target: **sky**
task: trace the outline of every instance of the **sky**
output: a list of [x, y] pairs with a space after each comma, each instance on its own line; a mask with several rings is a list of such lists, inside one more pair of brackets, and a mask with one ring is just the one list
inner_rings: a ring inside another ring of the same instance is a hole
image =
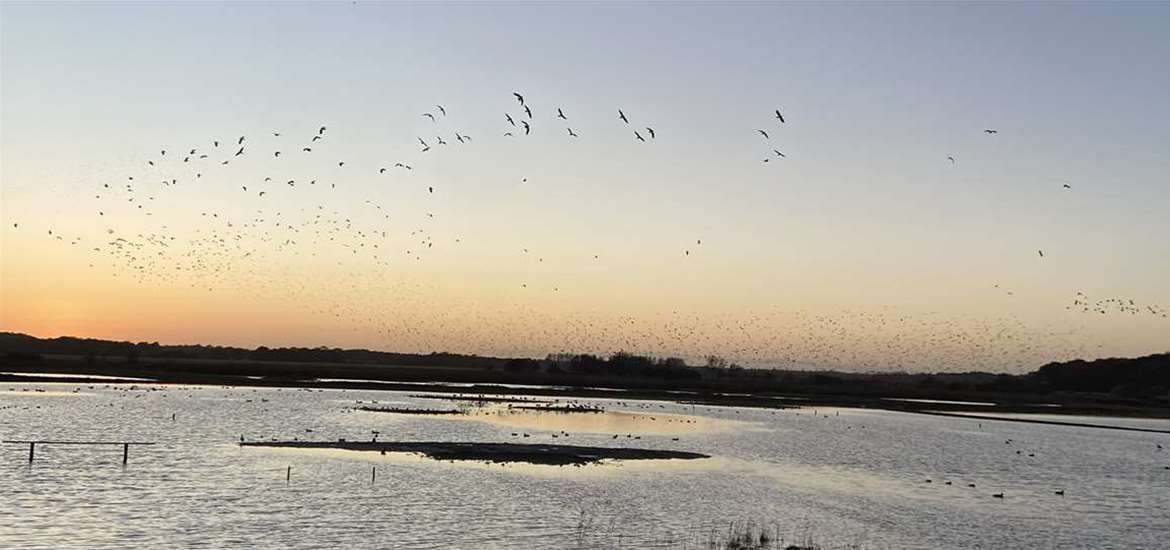
[[[1170, 3], [387, 3], [359, 2], [1, 3], [0, 25], [0, 330], [172, 343], [362, 347], [405, 352], [447, 351], [512, 356], [621, 351], [683, 356], [693, 363], [712, 353], [753, 366], [926, 371], [1025, 371], [1054, 360], [1148, 354], [1170, 350], [1170, 107]], [[531, 123], [530, 136], [504, 116]]]

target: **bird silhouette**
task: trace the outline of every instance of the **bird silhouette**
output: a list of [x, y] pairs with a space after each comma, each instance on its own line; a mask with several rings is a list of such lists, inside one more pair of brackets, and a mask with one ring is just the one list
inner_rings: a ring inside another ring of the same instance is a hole
[[636, 138], [637, 139], [643, 142], [647, 141], [642, 137], [640, 133], [636, 131], [634, 131]]
[[645, 129], [647, 130], [651, 138], [652, 139], [656, 139], [656, 135], [654, 130], [650, 127], [646, 127]]
[[432, 121], [433, 124], [435, 122], [435, 118], [433, 114], [429, 113], [424, 113], [420, 116], [427, 117]]
[[446, 114], [445, 108], [441, 105], [436, 105], [437, 108], [444, 117], [445, 117], [447, 113]]
[[505, 116], [508, 123], [514, 127], [516, 126], [515, 122], [514, 121], [510, 115], [506, 113]]
[[781, 123], [785, 123], [786, 122], [779, 109], [776, 109], [775, 112], [776, 117]]
[[530, 108], [526, 105], [524, 105], [524, 109], [529, 119], [532, 119], [532, 113]]
[[525, 135], [529, 135], [531, 128], [528, 122], [522, 120], [521, 123], [524, 129], [525, 133]]
[[564, 114], [561, 108], [557, 108], [557, 117], [563, 119], [563, 120], [567, 120], [567, 118]]
[[524, 97], [520, 94], [514, 92], [513, 95], [521, 105], [524, 105], [525, 103]]
[[984, 133], [989, 134], [998, 134], [998, 130], [990, 129], [986, 129], [985, 128]]
[[575, 134], [571, 128], [567, 128], [568, 134], [569, 136], [574, 137], [580, 137], [576, 134]]
[[770, 139], [769, 135], [765, 130], [759, 129], [756, 131], [761, 134], [765, 139]]
[[619, 119], [620, 119], [627, 124], [629, 124], [629, 123], [628, 119], [624, 113], [621, 109], [618, 110], [619, 114]]

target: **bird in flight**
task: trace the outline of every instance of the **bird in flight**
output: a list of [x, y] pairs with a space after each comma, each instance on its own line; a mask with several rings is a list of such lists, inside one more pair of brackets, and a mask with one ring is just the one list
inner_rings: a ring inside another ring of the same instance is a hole
[[1038, 250], [1039, 257], [1043, 258], [1044, 256], [1044, 254], [1042, 250]]
[[525, 135], [528, 135], [530, 132], [530, 126], [528, 122], [522, 120], [521, 123], [524, 128], [525, 132]]
[[775, 112], [776, 117], [781, 123], [785, 123], [785, 120], [781, 113], [779, 109], [776, 109]]
[[563, 119], [563, 120], [567, 120], [567, 118], [564, 114], [561, 108], [557, 108], [557, 117]]
[[955, 158], [952, 156], [948, 156], [947, 159], [954, 165], [956, 162]]
[[510, 115], [506, 113], [505, 116], [508, 123], [514, 127], [516, 126], [516, 125], [514, 121]]
[[580, 137], [576, 134], [575, 134], [571, 128], [567, 128], [568, 134], [569, 136], [574, 137]]
[[515, 93], [513, 93], [514, 96], [521, 105], [524, 105], [525, 101], [524, 102], [524, 98], [521, 94], [513, 92]]
[[783, 153], [776, 149], [773, 149], [773, 150], [776, 154], [778, 156], [782, 158], [786, 158], [786, 154], [785, 156]]
[[243, 143], [245, 139], [245, 136], [240, 136], [237, 142], [238, 146], [239, 145]]
[[643, 142], [645, 142], [646, 141], [640, 133], [636, 131], [634, 131], [636, 138], [637, 139]]
[[319, 128], [318, 135], [322, 135], [325, 132], [326, 128], [327, 127], [323, 126]]
[[236, 152], [234, 156], [238, 156], [242, 155], [244, 151], [244, 147], [240, 147], [240, 149]]
[[651, 137], [651, 139], [656, 139], [656, 135], [654, 130], [650, 127], [646, 127], [645, 129], [646, 129]]
[[437, 136], [437, 141], [439, 145], [446, 145], [447, 143], [440, 137], [442, 136]]
[[1065, 189], [1072, 189], [1071, 185], [1067, 183], [1065, 183], [1061, 186]]
[[428, 112], [429, 113], [424, 113], [420, 116], [428, 117], [433, 123], [435, 122], [435, 118], [434, 115]]
[[624, 122], [629, 125], [629, 122], [626, 116], [623, 111], [620, 109], [618, 110], [619, 114], [619, 118]]
[[756, 131], [761, 134], [766, 139], [770, 139], [768, 134], [765, 130], [759, 129]]
[[984, 133], [989, 134], [997, 134], [998, 132], [998, 130], [990, 129], [986, 129], [985, 128]]
[[524, 105], [524, 109], [529, 119], [532, 119], [532, 113], [530, 109], [527, 105]]
[[440, 105], [436, 105], [437, 109], [441, 112], [442, 116], [446, 117], [446, 112], [444, 107]]

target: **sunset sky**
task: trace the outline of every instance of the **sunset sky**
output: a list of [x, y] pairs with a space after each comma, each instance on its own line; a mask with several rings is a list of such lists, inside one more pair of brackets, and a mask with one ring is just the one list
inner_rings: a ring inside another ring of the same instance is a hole
[[[1170, 284], [1170, 4], [631, 3], [627, 4], [185, 3], [55, 4], [4, 2], [0, 18], [0, 330], [172, 343], [329, 346], [541, 356], [547, 353], [632, 351], [697, 358], [713, 353], [754, 365], [900, 370], [1029, 370], [1050, 360], [1170, 351]], [[504, 114], [532, 123], [531, 136], [508, 124]], [[529, 120], [512, 93], [521, 92], [534, 115]]]

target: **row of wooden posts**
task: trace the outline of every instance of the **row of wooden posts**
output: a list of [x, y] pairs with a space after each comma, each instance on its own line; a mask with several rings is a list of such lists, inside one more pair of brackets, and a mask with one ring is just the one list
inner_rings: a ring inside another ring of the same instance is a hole
[[4, 440], [3, 443], [8, 444], [27, 444], [29, 448], [28, 460], [30, 464], [34, 462], [36, 446], [39, 445], [121, 445], [123, 448], [123, 454], [122, 465], [128, 464], [129, 447], [132, 445], [154, 445], [154, 442], [121, 442], [99, 441], [65, 441], [43, 440]]
[[[63, 441], [41, 440], [4, 440], [3, 443], [8, 444], [27, 444], [29, 448], [28, 460], [30, 465], [34, 462], [36, 445], [44, 445], [48, 444], [57, 445], [121, 445], [123, 448], [123, 454], [122, 465], [128, 464], [129, 447], [132, 445], [154, 445], [154, 442], [118, 442], [96, 441]], [[376, 479], [376, 466], [371, 466], [371, 483], [374, 483]], [[286, 471], [286, 484], [291, 482], [291, 464]]]

